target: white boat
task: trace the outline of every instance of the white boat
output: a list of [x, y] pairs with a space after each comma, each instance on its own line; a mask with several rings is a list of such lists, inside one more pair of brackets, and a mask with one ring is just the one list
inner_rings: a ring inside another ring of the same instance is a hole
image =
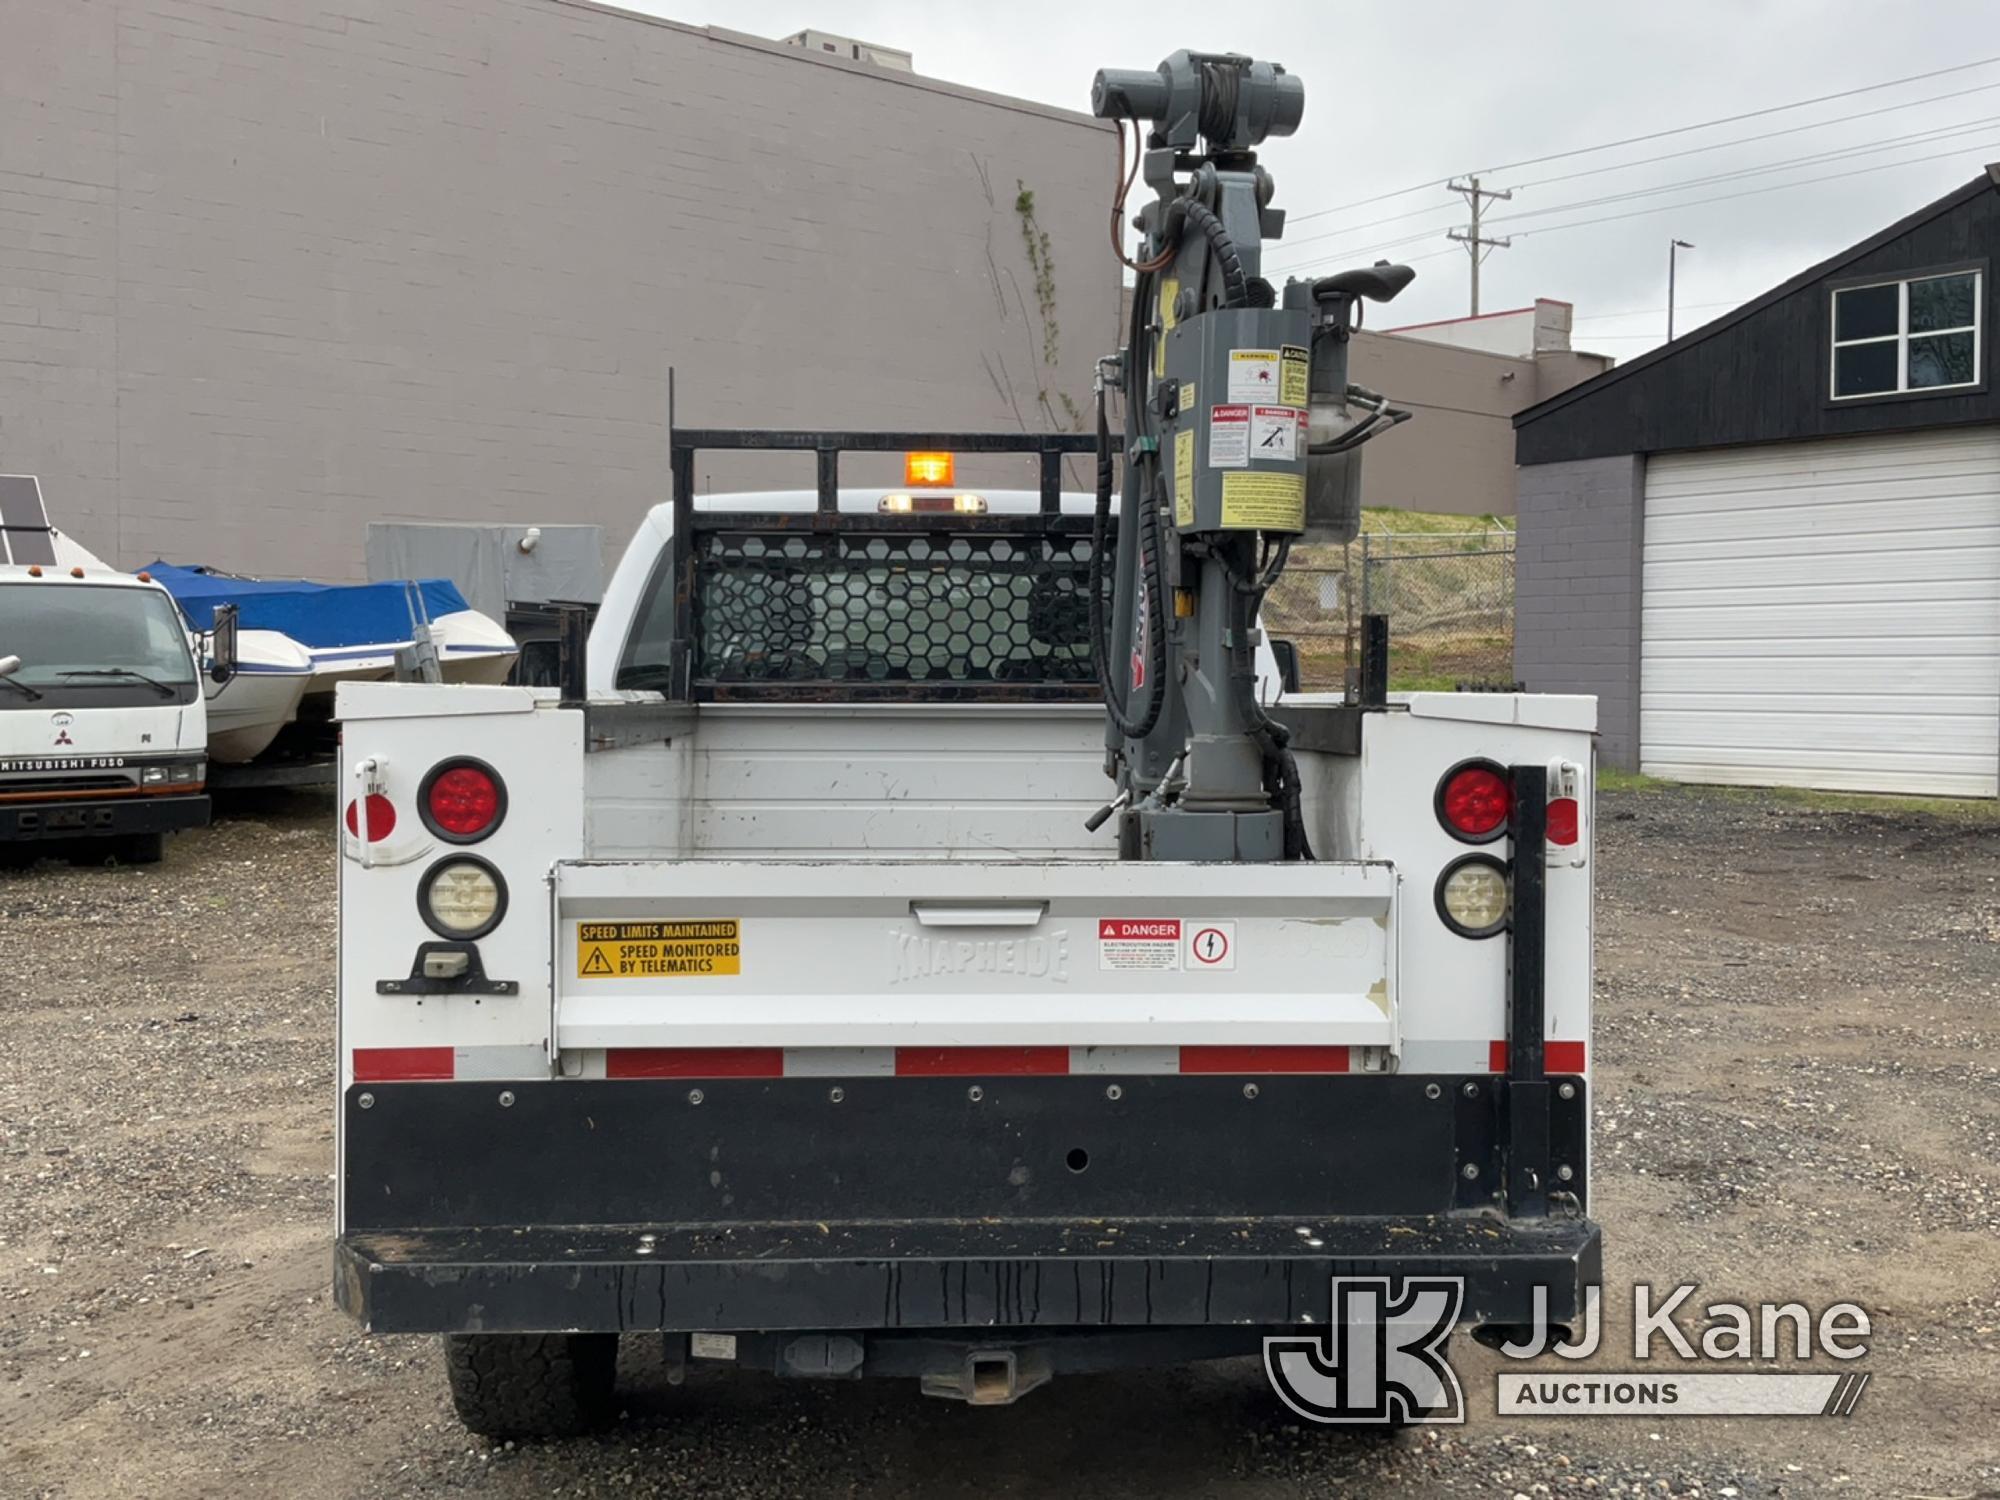
[[297, 718], [299, 707], [314, 673], [310, 653], [286, 636], [266, 630], [239, 630], [237, 673], [220, 688], [209, 682], [206, 688], [210, 760], [224, 764], [244, 764], [264, 752], [282, 729]]
[[340, 682], [390, 679], [397, 674], [399, 654], [413, 646], [418, 625], [427, 626], [444, 681], [496, 684], [506, 680], [520, 649], [503, 627], [468, 605], [453, 583], [437, 579], [350, 586], [243, 577], [160, 562], [145, 570], [173, 594], [194, 632], [209, 630], [217, 605], [234, 604], [238, 610], [240, 672], [226, 686], [209, 689], [210, 754], [218, 763], [241, 764], [264, 752], [286, 725], [302, 716], [330, 720], [332, 694]]

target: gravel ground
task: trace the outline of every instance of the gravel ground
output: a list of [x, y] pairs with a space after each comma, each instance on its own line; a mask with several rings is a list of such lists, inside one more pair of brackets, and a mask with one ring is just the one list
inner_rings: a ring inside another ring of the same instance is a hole
[[1066, 1380], [1010, 1409], [977, 1411], [921, 1399], [901, 1382], [826, 1386], [722, 1374], [667, 1388], [641, 1340], [627, 1341], [625, 1418], [602, 1439], [517, 1449], [473, 1441], [451, 1418], [434, 1340], [362, 1337], [328, 1305], [332, 1084], [332, 852], [323, 809], [281, 802], [177, 842], [163, 867], [0, 872], [0, 1495], [350, 1494], [1031, 1495], [1267, 1497], [1293, 1494], [2000, 1497], [2000, 820], [1823, 811], [1755, 796], [1670, 791], [1602, 798], [1596, 1213], [1608, 1233], [1606, 1369], [1631, 1364], [1620, 1312], [1632, 1280], [1701, 1282], [1706, 1296], [1863, 1301], [1876, 1318], [1867, 1397], [1848, 1421], [1649, 1419], [1501, 1421], [1492, 1414], [1492, 1355], [1462, 1355], [1472, 1421], [1389, 1440], [1284, 1425], [1253, 1364]]

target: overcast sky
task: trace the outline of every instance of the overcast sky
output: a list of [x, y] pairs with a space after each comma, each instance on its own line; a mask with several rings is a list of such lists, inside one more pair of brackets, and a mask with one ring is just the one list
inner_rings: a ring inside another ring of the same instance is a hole
[[[1391, 258], [1414, 262], [1420, 278], [1377, 326], [1461, 315], [1468, 309], [1466, 255], [1441, 235], [1464, 218], [1463, 202], [1437, 187], [1305, 221], [1304, 215], [1438, 179], [2000, 56], [2000, 0], [1916, 0], [1896, 7], [1848, 0], [1681, 0], [1673, 5], [1574, 0], [1482, 4], [1427, 0], [1369, 4], [1278, 0], [1252, 5], [1153, 0], [1144, 5], [1018, 0], [1002, 6], [898, 0], [626, 0], [634, 9], [776, 37], [810, 26], [913, 52], [919, 73], [1084, 111], [1096, 67], [1149, 67], [1177, 48], [1239, 51], [1282, 63], [1307, 83], [1307, 111], [1300, 132], [1261, 151], [1294, 222], [1266, 274]], [[1489, 311], [1552, 296], [1576, 304], [1577, 344], [1630, 359], [1663, 336], [1668, 240], [1682, 238], [1679, 330], [1716, 315], [1971, 178], [2000, 152], [2000, 64], [1606, 152], [1487, 173], [1486, 186], [1516, 189], [1512, 202], [1489, 205], [1489, 234], [1515, 233], [1513, 247], [1492, 252], [1483, 269], [1482, 308]], [[1587, 201], [1797, 158], [1875, 146], [1922, 133], [1925, 140], [1617, 203]], [[1672, 160], [1555, 182], [1549, 178], [1918, 101], [1930, 102]], [[1667, 210], [1557, 233], [1548, 226], [1648, 209]], [[1881, 168], [1796, 188], [1783, 184]], [[1665, 207], [1729, 193], [1728, 201]]]

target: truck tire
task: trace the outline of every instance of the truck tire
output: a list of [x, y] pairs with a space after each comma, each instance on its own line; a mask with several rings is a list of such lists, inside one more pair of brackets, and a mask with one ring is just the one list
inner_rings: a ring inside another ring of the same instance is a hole
[[462, 1423], [472, 1432], [494, 1439], [572, 1437], [606, 1426], [613, 1414], [617, 1339], [616, 1333], [553, 1334], [469, 1334], [445, 1336], [446, 1369], [453, 1402]]
[[126, 835], [120, 839], [117, 846], [117, 857], [121, 863], [136, 865], [160, 863], [164, 856], [165, 834], [159, 832]]

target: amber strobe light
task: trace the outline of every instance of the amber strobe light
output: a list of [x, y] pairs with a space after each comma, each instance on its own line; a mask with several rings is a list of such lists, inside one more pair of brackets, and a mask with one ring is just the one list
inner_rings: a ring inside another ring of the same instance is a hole
[[443, 762], [432, 769], [421, 786], [418, 801], [422, 819], [433, 834], [449, 843], [472, 843], [490, 835], [505, 816], [507, 801], [504, 784], [492, 767], [476, 759], [463, 757]]
[[905, 485], [911, 487], [951, 487], [955, 482], [954, 454], [947, 452], [907, 452], [905, 463]]

